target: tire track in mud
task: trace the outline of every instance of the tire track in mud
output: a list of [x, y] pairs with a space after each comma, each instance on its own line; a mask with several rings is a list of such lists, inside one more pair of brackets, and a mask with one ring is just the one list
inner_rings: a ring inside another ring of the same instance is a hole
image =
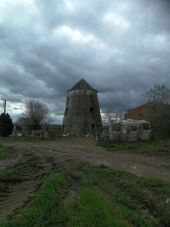
[[48, 176], [53, 169], [57, 167], [53, 160], [49, 157], [44, 158], [39, 155], [35, 152], [30, 152], [27, 148], [21, 151], [24, 152], [18, 161], [13, 165], [5, 169], [3, 174], [0, 175], [0, 218], [3, 219], [12, 216], [17, 210], [22, 208], [31, 199], [34, 194], [39, 188], [44, 178]]
[[157, 177], [166, 181], [170, 181], [169, 177], [170, 171], [170, 156], [166, 156], [165, 154], [157, 155], [151, 155], [146, 152], [142, 154], [127, 152], [111, 152], [107, 151], [101, 147], [96, 145], [95, 141], [91, 139], [83, 138], [85, 139], [77, 138], [75, 139], [54, 141], [52, 142], [8, 142], [3, 144], [14, 146], [20, 153], [24, 153], [25, 150], [30, 151], [37, 155], [41, 157], [49, 156], [53, 159], [58, 163], [62, 163], [68, 160], [75, 160], [84, 163], [89, 163], [93, 165], [104, 165], [110, 168], [115, 169], [119, 169], [127, 171], [137, 176]]

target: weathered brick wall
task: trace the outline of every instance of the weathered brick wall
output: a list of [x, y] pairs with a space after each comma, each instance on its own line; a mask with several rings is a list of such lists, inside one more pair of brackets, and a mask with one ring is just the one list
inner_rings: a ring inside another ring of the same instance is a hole
[[65, 108], [64, 119], [63, 118], [64, 131], [65, 133], [82, 134], [92, 133], [92, 131], [100, 131], [102, 128], [102, 124], [99, 105], [98, 99], [97, 92], [96, 92], [92, 90], [70, 90], [72, 91], [68, 91], [68, 95]]

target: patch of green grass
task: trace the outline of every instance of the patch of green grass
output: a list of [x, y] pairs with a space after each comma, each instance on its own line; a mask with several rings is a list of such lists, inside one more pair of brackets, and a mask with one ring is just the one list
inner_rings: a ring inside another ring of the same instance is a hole
[[117, 227], [126, 226], [130, 226], [126, 220], [124, 220], [121, 214], [117, 212], [117, 210], [113, 205], [111, 201], [97, 188], [90, 187], [88, 188], [82, 189], [82, 190], [79, 197], [72, 208], [72, 212], [70, 212], [70, 225], [68, 226], [79, 227], [87, 227], [85, 226], [92, 227], [104, 227], [102, 226], [108, 227], [113, 226]]
[[[170, 226], [170, 203], [167, 203], [167, 198], [170, 198], [170, 184], [161, 181], [156, 179], [139, 178], [128, 173], [121, 171], [113, 171], [106, 168], [102, 171], [101, 168], [96, 168], [88, 170], [88, 176], [84, 180], [85, 185], [89, 185], [98, 186], [103, 191], [105, 195], [112, 199], [112, 203], [115, 204], [124, 216], [126, 218], [130, 221], [130, 223], [136, 226], [157, 226], [158, 223], [164, 226]], [[146, 215], [143, 215], [143, 212], [146, 213]]]
[[62, 210], [62, 199], [65, 193], [66, 193], [65, 188], [67, 188], [67, 184], [68, 182], [67, 178], [64, 173], [58, 173], [54, 175], [49, 177], [48, 177], [41, 190], [29, 205], [22, 210], [22, 212], [13, 219], [6, 222], [0, 224], [1, 227], [28, 227], [32, 226], [36, 227], [51, 226], [63, 226], [63, 222], [65, 222], [65, 218], [64, 214]]
[[[72, 169], [75, 173], [74, 167], [53, 175], [47, 178], [40, 190], [32, 201], [17, 215], [10, 220], [0, 224], [0, 227], [28, 227], [32, 226], [37, 227], [59, 226], [74, 227], [116, 227], [143, 227], [170, 226], [170, 197], [170, 184], [161, 181], [153, 178], [140, 178], [123, 171], [114, 171], [104, 167], [93, 167], [85, 165], [81, 167], [82, 174], [79, 178], [75, 178], [72, 174]], [[76, 194], [72, 200], [68, 202], [66, 198], [68, 197], [70, 187], [75, 189]]]
[[142, 152], [148, 150], [159, 150], [159, 149], [163, 151], [167, 148], [168, 150], [170, 147], [170, 140], [162, 140], [158, 141], [148, 141], [132, 143], [123, 143], [105, 144], [101, 145], [107, 149], [107, 150], [112, 151], [123, 151], [123, 152], [127, 151], [138, 152]]
[[0, 171], [0, 177], [4, 177], [10, 175], [13, 171], [13, 169], [11, 168], [7, 168], [9, 169], [1, 170]]
[[8, 155], [9, 151], [9, 149], [7, 147], [0, 145], [0, 157], [4, 157]]

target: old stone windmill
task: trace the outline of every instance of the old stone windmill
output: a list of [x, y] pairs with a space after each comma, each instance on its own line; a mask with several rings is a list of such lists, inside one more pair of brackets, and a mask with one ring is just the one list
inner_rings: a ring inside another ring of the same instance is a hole
[[81, 79], [78, 83], [74, 85], [71, 89], [67, 91], [67, 99], [65, 109], [64, 117], [63, 121], [64, 133], [82, 134], [93, 133], [98, 132], [102, 130], [102, 124], [99, 105], [97, 93], [97, 91], [83, 79]]

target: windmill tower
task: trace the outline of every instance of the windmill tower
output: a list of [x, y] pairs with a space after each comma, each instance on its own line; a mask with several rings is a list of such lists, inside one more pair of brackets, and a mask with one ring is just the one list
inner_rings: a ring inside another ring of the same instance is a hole
[[74, 85], [71, 89], [67, 91], [67, 99], [65, 109], [64, 117], [63, 121], [64, 133], [82, 134], [93, 133], [98, 132], [102, 130], [102, 124], [99, 105], [97, 93], [98, 92], [83, 79], [81, 79], [78, 83]]

